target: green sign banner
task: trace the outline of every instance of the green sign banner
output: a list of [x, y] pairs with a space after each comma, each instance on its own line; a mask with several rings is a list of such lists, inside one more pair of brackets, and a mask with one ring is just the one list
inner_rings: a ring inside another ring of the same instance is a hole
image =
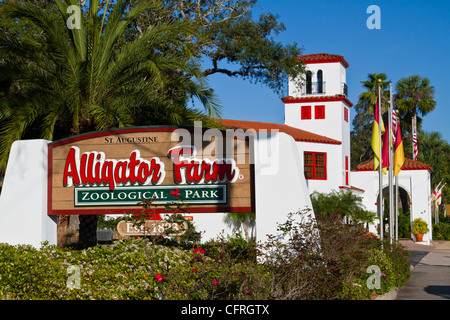
[[75, 207], [92, 206], [120, 206], [137, 205], [142, 199], [146, 200], [157, 199], [152, 203], [159, 204], [176, 203], [180, 202], [188, 204], [223, 204], [227, 202], [226, 185], [177, 185], [169, 186], [165, 185], [163, 186], [134, 186], [116, 187], [113, 191], [108, 187], [76, 187], [74, 190], [74, 203]]

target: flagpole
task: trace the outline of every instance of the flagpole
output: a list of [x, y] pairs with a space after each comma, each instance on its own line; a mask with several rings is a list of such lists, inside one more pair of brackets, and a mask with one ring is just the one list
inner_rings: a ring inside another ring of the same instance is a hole
[[415, 154], [414, 139], [415, 130], [414, 129], [414, 118], [412, 118], [412, 159], [415, 160], [416, 160], [415, 158]]
[[392, 132], [392, 117], [393, 109], [392, 111], [393, 106], [392, 99], [392, 84], [390, 84], [390, 95], [388, 115], [388, 126], [389, 148], [388, 146], [389, 154], [389, 169], [388, 173], [389, 189], [389, 227], [390, 243], [392, 244], [394, 236], [394, 214], [393, 211], [394, 207], [393, 176], [393, 154], [391, 146], [393, 137]]
[[395, 238], [397, 242], [398, 240], [398, 217], [399, 213], [398, 206], [399, 188], [398, 183], [398, 175], [396, 175], [395, 178]]
[[[378, 169], [379, 169], [379, 194], [378, 209], [380, 220], [380, 240], [383, 241], [384, 237], [384, 232], [383, 209], [383, 201], [382, 188], [383, 184], [382, 171], [382, 131], [380, 127], [379, 134], [379, 149], [380, 161]], [[381, 88], [380, 84], [382, 79], [378, 79], [379, 84], [378, 89], [378, 104], [379, 102], [378, 111], [378, 115], [379, 123], [381, 123]]]

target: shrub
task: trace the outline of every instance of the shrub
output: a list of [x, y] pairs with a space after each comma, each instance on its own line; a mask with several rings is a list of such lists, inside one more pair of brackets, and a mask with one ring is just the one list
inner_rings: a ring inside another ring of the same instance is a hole
[[415, 218], [412, 224], [412, 233], [415, 234], [423, 234], [428, 232], [429, 231], [428, 224], [421, 218]]
[[[6, 244], [0, 244], [0, 298], [5, 299], [153, 299], [160, 297], [160, 283], [154, 278], [155, 274], [165, 274], [168, 269], [187, 263], [192, 258], [193, 254], [173, 247], [153, 246], [149, 258], [144, 252], [141, 239], [121, 241], [112, 246], [102, 247], [93, 247], [83, 250], [70, 250], [52, 246], [46, 246], [39, 250], [29, 246], [10, 246]], [[68, 271], [69, 266], [76, 266], [80, 271], [80, 288], [71, 289], [67, 288], [67, 282], [71, 275]], [[148, 257], [156, 267], [155, 273], [149, 271]]]
[[[98, 246], [85, 249], [64, 248], [45, 246], [38, 250], [30, 246], [12, 246], [0, 243], [0, 299], [208, 299], [250, 299], [255, 300], [280, 299], [369, 299], [375, 294], [381, 294], [397, 286], [403, 286], [409, 277], [409, 264], [406, 258], [406, 251], [399, 245], [391, 246], [386, 241], [382, 248], [380, 239], [364, 232], [360, 225], [345, 224], [339, 219], [332, 218], [314, 221], [308, 211], [290, 215], [288, 221], [278, 226], [282, 237], [270, 236], [267, 243], [258, 246], [254, 241], [247, 241], [241, 237], [220, 238], [201, 245], [190, 242], [178, 243], [169, 241], [166, 245], [152, 244], [146, 239], [121, 240], [110, 246]], [[371, 290], [366, 284], [371, 274], [366, 269], [375, 263], [381, 270], [381, 289]], [[68, 284], [77, 273], [68, 273], [72, 265], [78, 267], [80, 278], [80, 287], [71, 289]]]
[[446, 222], [440, 222], [438, 223], [433, 225], [433, 239], [438, 240], [450, 240], [450, 224]]
[[[379, 294], [389, 291], [394, 286], [404, 286], [406, 280], [409, 276], [409, 264], [406, 258], [406, 251], [395, 249], [385, 242], [383, 251], [381, 241], [372, 235], [364, 233], [361, 225], [344, 224], [341, 219], [334, 217], [319, 220], [315, 223], [305, 212], [300, 212], [300, 222], [295, 222], [295, 218], [292, 214], [286, 223], [280, 226], [280, 230], [288, 237], [281, 241], [273, 237], [265, 251], [265, 260], [270, 269], [272, 277], [277, 280], [273, 289], [273, 299], [369, 299], [375, 294]], [[366, 273], [367, 268], [372, 265], [378, 265], [382, 272], [390, 276], [381, 279], [382, 286], [379, 291], [369, 290], [366, 284], [370, 274]]]

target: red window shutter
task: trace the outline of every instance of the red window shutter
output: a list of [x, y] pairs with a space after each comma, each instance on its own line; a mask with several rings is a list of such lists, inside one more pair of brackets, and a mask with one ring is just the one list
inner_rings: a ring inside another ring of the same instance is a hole
[[325, 119], [325, 106], [323, 105], [317, 105], [319, 106], [315, 106], [315, 119]]
[[347, 123], [349, 120], [349, 112], [348, 108], [344, 107], [344, 119]]
[[311, 106], [302, 106], [301, 109], [301, 118], [302, 120], [311, 119]]

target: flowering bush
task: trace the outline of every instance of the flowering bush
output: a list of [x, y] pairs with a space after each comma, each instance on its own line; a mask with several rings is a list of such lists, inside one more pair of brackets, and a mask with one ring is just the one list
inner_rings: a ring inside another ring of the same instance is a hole
[[[5, 244], [0, 244], [0, 299], [154, 299], [160, 297], [160, 285], [165, 283], [166, 274], [173, 268], [188, 264], [194, 255], [188, 251], [173, 247], [153, 246], [151, 252], [150, 258], [156, 268], [156, 274], [152, 275], [148, 266], [148, 258], [144, 252], [141, 239], [121, 241], [112, 246], [94, 247], [82, 250], [70, 250], [52, 246], [46, 246], [38, 250], [30, 246], [12, 246]], [[70, 265], [79, 268], [80, 288], [68, 289], [67, 282], [77, 274], [68, 272]]]
[[[365, 233], [359, 225], [344, 224], [338, 219], [316, 221], [307, 218], [308, 212], [301, 212], [297, 215], [293, 214], [285, 223], [278, 225], [283, 238], [272, 236], [266, 244], [260, 245], [237, 238], [219, 238], [199, 246], [189, 242], [166, 245], [149, 244], [145, 239], [121, 240], [110, 246], [98, 246], [85, 249], [74, 249], [44, 246], [39, 250], [29, 246], [12, 246], [0, 243], [0, 299], [203, 299], [250, 299], [254, 300], [281, 299], [370, 299], [395, 287], [404, 286], [409, 277], [409, 264], [406, 251], [398, 244], [391, 246], [387, 241], [381, 247], [381, 241], [373, 235]], [[381, 289], [370, 289], [366, 284], [371, 275], [366, 269], [373, 264], [380, 268]], [[79, 287], [69, 285], [79, 275]], [[77, 272], [70, 272], [72, 266], [76, 267]]]

